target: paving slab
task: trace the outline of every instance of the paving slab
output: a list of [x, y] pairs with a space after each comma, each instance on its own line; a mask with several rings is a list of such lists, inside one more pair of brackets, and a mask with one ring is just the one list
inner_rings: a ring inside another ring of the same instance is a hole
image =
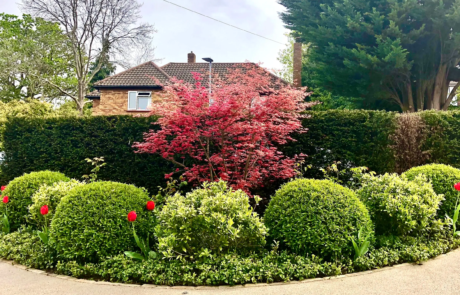
[[307, 280], [293, 284], [261, 284], [257, 286], [251, 285], [225, 288], [199, 287], [190, 287], [174, 288], [159, 286], [155, 287], [151, 285], [136, 285], [124, 286], [120, 284], [100, 284], [83, 280], [70, 280], [24, 269], [5, 261], [0, 261], [0, 295], [116, 295], [127, 295], [131, 294], [140, 295], [152, 294], [159, 295], [212, 295], [216, 294], [231, 295], [329, 295], [337, 294], [344, 295], [376, 295], [399, 294], [404, 295], [408, 294], [427, 295], [439, 294], [446, 295], [460, 295], [460, 249], [429, 261], [421, 265], [405, 264], [398, 267], [388, 267], [381, 271], [367, 272], [360, 275], [349, 275], [337, 277], [335, 279]]

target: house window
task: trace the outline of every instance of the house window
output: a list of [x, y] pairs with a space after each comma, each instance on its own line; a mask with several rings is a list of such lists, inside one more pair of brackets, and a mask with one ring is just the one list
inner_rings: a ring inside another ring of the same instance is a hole
[[135, 110], [146, 111], [151, 103], [151, 92], [145, 92], [129, 91], [128, 96], [128, 110]]

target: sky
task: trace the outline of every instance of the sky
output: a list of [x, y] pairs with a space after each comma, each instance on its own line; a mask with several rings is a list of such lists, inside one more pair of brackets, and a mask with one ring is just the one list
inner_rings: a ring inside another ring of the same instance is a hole
[[[286, 46], [287, 38], [283, 35], [288, 32], [277, 14], [284, 9], [276, 0], [167, 0], [169, 1], [236, 26], [282, 43], [280, 44], [258, 37], [191, 12], [161, 0], [144, 0], [142, 10], [142, 22], [147, 22], [154, 25], [157, 32], [154, 37], [153, 43], [156, 48], [155, 53], [155, 59], [161, 59], [157, 64], [161, 65], [171, 62], [187, 62], [187, 54], [192, 51], [197, 55], [197, 62], [201, 62], [203, 57], [211, 57], [216, 62], [243, 62], [247, 61], [263, 63], [264, 67], [271, 69], [281, 69], [282, 65], [277, 60], [278, 52]], [[19, 0], [0, 0], [0, 12], [20, 15]]]

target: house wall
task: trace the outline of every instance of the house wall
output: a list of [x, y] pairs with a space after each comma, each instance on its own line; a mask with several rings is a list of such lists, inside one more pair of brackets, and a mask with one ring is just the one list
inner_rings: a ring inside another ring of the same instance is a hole
[[152, 103], [161, 99], [159, 95], [162, 91], [157, 89], [100, 89], [100, 100], [93, 100], [93, 107], [92, 111], [93, 115], [131, 115], [146, 114], [150, 111], [128, 111], [128, 92], [131, 91], [144, 91], [142, 92], [151, 91], [152, 93]]

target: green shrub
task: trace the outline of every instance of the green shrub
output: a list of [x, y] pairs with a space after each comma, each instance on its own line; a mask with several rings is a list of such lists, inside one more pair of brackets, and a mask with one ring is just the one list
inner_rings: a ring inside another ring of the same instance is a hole
[[202, 188], [193, 191], [185, 196], [178, 194], [169, 197], [166, 204], [158, 215], [159, 224], [155, 230], [159, 241], [159, 249], [165, 256], [170, 257], [178, 255], [191, 256], [198, 254], [227, 252], [231, 250], [242, 252], [249, 250], [256, 250], [262, 247], [265, 243], [266, 228], [249, 206], [248, 196], [242, 190], [234, 191], [223, 181], [212, 183], [204, 183]]
[[450, 166], [441, 164], [431, 164], [412, 168], [403, 174], [410, 180], [414, 180], [419, 175], [423, 174], [430, 180], [434, 191], [438, 194], [443, 194], [445, 199], [442, 202], [437, 217], [444, 218], [446, 214], [451, 217], [453, 216], [455, 205], [460, 194], [455, 190], [453, 186], [460, 181], [460, 170]]
[[49, 209], [49, 213], [46, 215], [47, 225], [50, 223], [54, 215], [55, 210], [63, 197], [72, 189], [77, 186], [83, 185], [85, 184], [76, 180], [71, 180], [67, 182], [60, 181], [51, 185], [46, 184], [42, 186], [33, 194], [32, 199], [32, 205], [29, 206], [30, 217], [36, 224], [41, 226], [45, 224], [45, 219], [40, 213], [41, 206], [48, 205]]
[[40, 269], [46, 269], [53, 268], [54, 262], [52, 254], [49, 248], [43, 243], [35, 232], [31, 229], [22, 227], [17, 231], [6, 235], [0, 236], [0, 258], [11, 260], [28, 267]]
[[15, 177], [19, 176], [26, 172], [45, 170], [59, 171], [74, 179], [81, 179], [82, 175], [89, 174], [93, 167], [84, 159], [89, 158], [104, 157], [106, 165], [98, 173], [98, 180], [120, 182], [147, 188], [152, 195], [157, 191], [159, 186], [165, 186], [164, 175], [172, 171], [172, 165], [159, 156], [136, 153], [132, 146], [134, 142], [142, 140], [143, 134], [151, 129], [160, 128], [151, 124], [156, 121], [156, 117], [108, 116], [93, 116], [89, 117], [26, 118], [11, 118], [5, 123], [4, 140], [4, 149], [5, 155], [1, 168], [0, 183], [6, 183]]
[[351, 238], [356, 237], [359, 229], [363, 227], [363, 235], [372, 234], [372, 227], [369, 214], [363, 203], [358, 199], [353, 191], [327, 180], [298, 179], [283, 185], [276, 193], [270, 202], [264, 218], [271, 238], [290, 248], [294, 253], [303, 254], [316, 254], [327, 259], [334, 258], [338, 255], [352, 256], [353, 251]]
[[146, 204], [149, 200], [148, 195], [144, 189], [124, 184], [112, 182], [95, 182], [87, 185], [75, 187], [62, 199], [56, 210], [50, 229], [50, 244], [57, 250], [59, 259], [70, 260], [76, 260], [80, 262], [96, 262], [105, 257], [118, 254], [124, 251], [138, 251], [133, 235], [132, 226], [127, 219], [127, 214], [131, 211], [137, 212], [137, 219], [134, 223], [137, 234], [144, 239], [155, 228], [155, 220], [154, 213], [147, 211]]
[[123, 256], [117, 256], [98, 264], [90, 264], [82, 265], [75, 262], [57, 263], [56, 273], [82, 278], [92, 277], [115, 282], [166, 285], [230, 285], [254, 283], [286, 282], [326, 276], [335, 276], [352, 272], [374, 269], [406, 262], [420, 262], [444, 253], [458, 246], [458, 240], [454, 241], [444, 239], [428, 241], [421, 239], [413, 243], [402, 243], [395, 247], [386, 247], [372, 250], [365, 256], [359, 258], [353, 262], [349, 259], [342, 261], [326, 262], [315, 256], [305, 256], [293, 254], [286, 251], [274, 251], [242, 256], [234, 253], [230, 253], [210, 259], [187, 260], [163, 259], [159, 257], [155, 260], [149, 260], [142, 262], [138, 262]]
[[399, 176], [396, 174], [387, 174], [379, 176], [373, 176], [368, 174], [363, 176], [362, 181], [362, 186], [357, 192], [358, 195], [368, 208], [375, 226], [377, 235], [394, 235], [398, 236], [415, 235], [428, 228], [436, 215], [438, 209], [443, 196], [435, 193], [431, 185], [424, 175], [416, 176], [413, 181], [409, 181], [405, 176]]
[[326, 111], [311, 111], [305, 112], [312, 117], [303, 120], [303, 126], [309, 129], [307, 133], [294, 134], [295, 141], [281, 148], [289, 155], [293, 155], [303, 153], [309, 155], [305, 160], [305, 165], [312, 165], [306, 172], [305, 176], [309, 178], [322, 177], [322, 172], [318, 169], [325, 168], [335, 161], [339, 161], [346, 166], [365, 166], [378, 173], [393, 172], [395, 164], [393, 152], [390, 147], [392, 143], [390, 136], [396, 128], [396, 117], [397, 113], [393, 112], [361, 110], [330, 110]]
[[[60, 181], [69, 181], [70, 179], [63, 174], [58, 172], [44, 171], [34, 172], [16, 178], [9, 183], [3, 194], [9, 196], [9, 202], [7, 205], [8, 216], [12, 229], [17, 229], [19, 225], [27, 223], [28, 208], [32, 203], [32, 195], [43, 185], [51, 185]], [[4, 212], [5, 206], [2, 202], [0, 205], [0, 212]]]

